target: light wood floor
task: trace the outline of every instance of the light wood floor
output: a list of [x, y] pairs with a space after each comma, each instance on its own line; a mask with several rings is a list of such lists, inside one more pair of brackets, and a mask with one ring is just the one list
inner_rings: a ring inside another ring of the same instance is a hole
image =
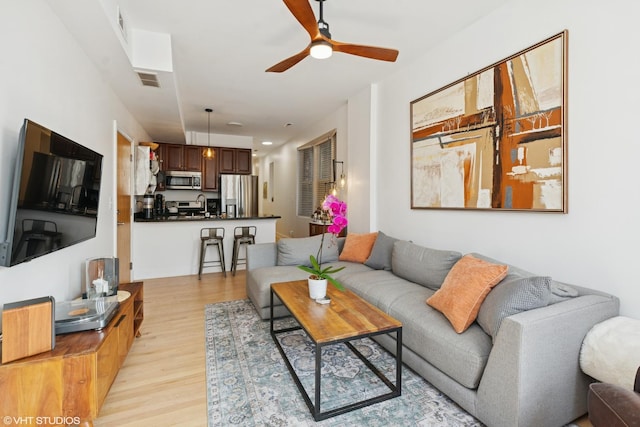
[[229, 273], [225, 279], [221, 273], [203, 274], [202, 280], [198, 280], [197, 275], [149, 280], [144, 280], [144, 319], [141, 329], [141, 336], [136, 338], [123, 366], [117, 376], [94, 425], [98, 427], [190, 426], [202, 427], [207, 425], [207, 415], [204, 328], [204, 306], [212, 303], [246, 298], [244, 271], [237, 271], [235, 278]]
[[[234, 278], [230, 273], [225, 279], [221, 273], [203, 274], [202, 281], [198, 280], [197, 275], [149, 280], [144, 281], [144, 319], [141, 330], [142, 336], [136, 339], [109, 393], [97, 419], [93, 422], [96, 427], [147, 427], [183, 426], [203, 427], [207, 425], [207, 415], [204, 328], [204, 305], [212, 303], [246, 298], [244, 271], [238, 271]], [[582, 427], [592, 427], [587, 418], [583, 417], [576, 422]]]

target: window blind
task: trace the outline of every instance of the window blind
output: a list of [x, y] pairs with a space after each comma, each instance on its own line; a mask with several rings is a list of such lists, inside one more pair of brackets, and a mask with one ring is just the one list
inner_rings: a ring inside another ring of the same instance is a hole
[[315, 182], [315, 207], [319, 207], [322, 203], [329, 189], [333, 174], [332, 170], [334, 155], [334, 145], [332, 140], [328, 140], [317, 146], [318, 158], [318, 172], [317, 179]]
[[297, 215], [310, 217], [318, 206], [320, 206], [329, 190], [333, 175], [333, 160], [335, 159], [336, 147], [336, 132], [332, 131], [298, 148], [298, 186]]
[[311, 216], [314, 210], [313, 187], [313, 147], [312, 147], [298, 151], [298, 164], [299, 168], [298, 175], [298, 203], [297, 216]]

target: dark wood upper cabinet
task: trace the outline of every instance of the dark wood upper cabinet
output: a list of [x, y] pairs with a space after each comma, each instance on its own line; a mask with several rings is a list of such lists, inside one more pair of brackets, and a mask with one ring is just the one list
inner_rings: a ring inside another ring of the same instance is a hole
[[236, 149], [232, 148], [227, 148], [223, 147], [219, 149], [219, 173], [236, 173]]
[[219, 149], [220, 156], [219, 167], [220, 168], [219, 173], [247, 174], [251, 173], [251, 149], [239, 149], [223, 147]]
[[[220, 173], [235, 174], [252, 174], [252, 149], [240, 149], [225, 147], [210, 147], [215, 151], [214, 159], [207, 159], [203, 157], [202, 152], [207, 147], [191, 145], [161, 143], [156, 151], [160, 165], [160, 169], [164, 171], [201, 171], [202, 175], [203, 190], [210, 191], [219, 191], [219, 177]], [[165, 189], [158, 187], [159, 190]]]
[[236, 154], [236, 170], [238, 174], [251, 174], [252, 170], [252, 154], [250, 149], [237, 149]]
[[198, 146], [184, 146], [183, 152], [184, 160], [184, 166], [183, 170], [190, 171], [202, 171], [202, 162], [203, 158], [202, 153], [203, 148]]
[[183, 170], [184, 158], [183, 145], [177, 144], [165, 144], [165, 156], [166, 158], [164, 163], [165, 169], [168, 171]]
[[162, 169], [166, 171], [202, 171], [202, 147], [196, 146], [190, 146], [179, 144], [161, 144], [164, 149], [164, 156]]

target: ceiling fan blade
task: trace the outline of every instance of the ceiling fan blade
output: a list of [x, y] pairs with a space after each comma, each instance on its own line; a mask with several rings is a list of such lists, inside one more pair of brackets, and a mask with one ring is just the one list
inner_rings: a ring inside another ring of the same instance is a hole
[[379, 47], [360, 45], [339, 42], [334, 40], [330, 40], [334, 51], [355, 55], [383, 61], [395, 62], [399, 53], [398, 50]]
[[312, 40], [317, 38], [320, 34], [318, 23], [308, 0], [283, 0], [286, 5], [294, 16], [309, 34]]
[[287, 70], [308, 56], [310, 51], [309, 45], [307, 48], [297, 54], [292, 56], [265, 70], [267, 72], [277, 72], [279, 73]]

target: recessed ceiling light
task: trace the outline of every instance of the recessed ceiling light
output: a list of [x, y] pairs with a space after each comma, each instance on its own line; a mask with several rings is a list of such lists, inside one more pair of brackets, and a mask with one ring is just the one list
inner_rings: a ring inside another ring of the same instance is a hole
[[243, 125], [243, 123], [235, 121], [231, 121], [226, 124], [229, 126], [233, 126], [242, 127]]
[[262, 145], [271, 145], [274, 144], [270, 141], [264, 141], [263, 140]]

